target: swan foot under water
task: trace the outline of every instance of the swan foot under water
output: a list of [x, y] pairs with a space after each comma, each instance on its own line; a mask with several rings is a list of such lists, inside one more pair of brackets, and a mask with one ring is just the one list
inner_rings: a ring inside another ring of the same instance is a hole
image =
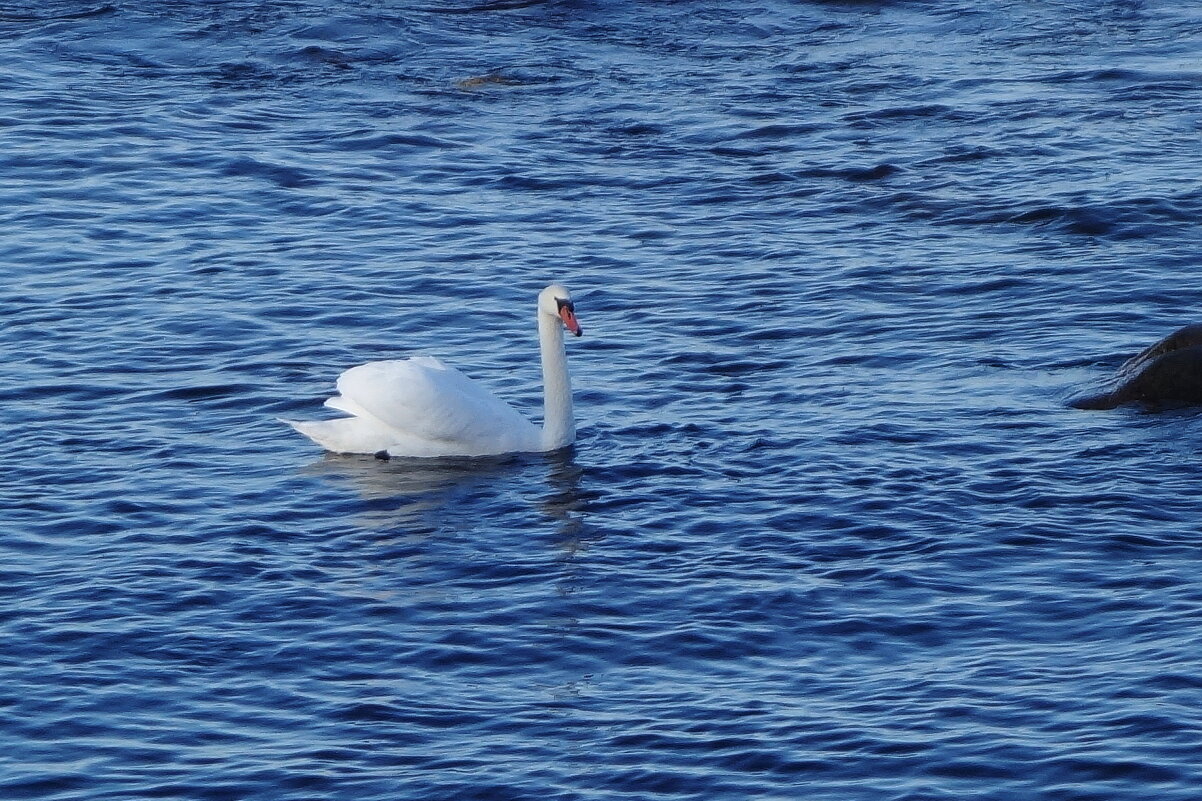
[[1151, 406], [1184, 405], [1202, 405], [1202, 324], [1191, 324], [1180, 329], [1142, 351], [1119, 367], [1107, 391], [1079, 396], [1070, 400], [1069, 405], [1080, 409], [1099, 410], [1110, 409], [1129, 403], [1139, 403]]

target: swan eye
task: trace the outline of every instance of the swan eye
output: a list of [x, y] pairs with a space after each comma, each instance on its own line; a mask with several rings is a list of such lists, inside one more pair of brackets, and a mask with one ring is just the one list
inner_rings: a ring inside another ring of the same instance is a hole
[[574, 311], [574, 305], [572, 301], [558, 298], [556, 298], [557, 308], [562, 312], [565, 308], [569, 311]]

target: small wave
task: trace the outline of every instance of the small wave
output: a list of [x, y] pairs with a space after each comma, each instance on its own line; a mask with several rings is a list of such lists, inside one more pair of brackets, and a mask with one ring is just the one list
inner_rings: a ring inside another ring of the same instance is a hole
[[7, 22], [25, 22], [32, 23], [62, 21], [85, 19], [118, 12], [117, 7], [111, 3], [94, 8], [75, 12], [37, 14], [32, 13], [0, 12], [0, 23]]
[[217, 65], [212, 71], [212, 80], [214, 86], [221, 88], [240, 86], [253, 86], [276, 83], [280, 80], [277, 72], [265, 64], [254, 61], [243, 61], [239, 62], [227, 62]]
[[1202, 72], [1156, 72], [1117, 68], [1104, 68], [1093, 70], [1062, 71], [1042, 78], [1040, 82], [1059, 84], [1089, 82], [1112, 83], [1178, 83], [1196, 88], [1202, 84]]
[[[1197, 214], [1198, 198], [1190, 194], [1175, 199], [1146, 197], [1086, 205], [1034, 204], [1024, 208], [993, 207], [968, 214], [953, 212], [941, 221], [953, 224], [982, 225], [1010, 225], [1029, 226], [1077, 236], [1122, 239], [1143, 238], [1194, 223]], [[932, 216], [938, 220], [941, 215], [937, 213]]]
[[738, 133], [734, 138], [741, 139], [791, 138], [808, 136], [817, 131], [821, 130], [826, 126], [815, 124], [803, 124], [799, 123], [787, 124], [774, 123]]
[[286, 165], [273, 164], [248, 157], [241, 157], [228, 161], [224, 166], [222, 171], [226, 176], [249, 177], [258, 177], [276, 184], [282, 188], [292, 189], [309, 187], [321, 182], [306, 171]]
[[901, 167], [888, 163], [882, 163], [868, 167], [819, 168], [803, 171], [800, 175], [810, 178], [838, 178], [856, 183], [882, 180], [901, 172]]
[[420, 9], [429, 13], [458, 14], [485, 13], [483, 12], [518, 10], [544, 4], [548, 0], [498, 0], [494, 2], [486, 3], [465, 7], [443, 6], [428, 7]]
[[942, 104], [923, 104], [925, 105], [899, 106], [869, 111], [855, 112], [843, 116], [843, 121], [854, 127], [872, 127], [899, 122], [936, 119], [954, 122], [964, 122], [973, 120], [973, 114]]
[[368, 130], [361, 130], [337, 137], [337, 145], [339, 149], [349, 151], [368, 151], [395, 148], [407, 148], [416, 150], [427, 149], [454, 149], [464, 147], [461, 143], [448, 139], [426, 135], [406, 133], [380, 133]]
[[352, 57], [336, 50], [315, 45], [308, 45], [295, 52], [295, 56], [303, 60], [332, 66], [341, 69], [351, 69]]
[[1147, 71], [1117, 68], [1063, 71], [1041, 78], [1040, 82], [1054, 85], [1095, 84], [1106, 91], [1111, 102], [1146, 102], [1152, 99], [1192, 97], [1202, 86], [1202, 71]]

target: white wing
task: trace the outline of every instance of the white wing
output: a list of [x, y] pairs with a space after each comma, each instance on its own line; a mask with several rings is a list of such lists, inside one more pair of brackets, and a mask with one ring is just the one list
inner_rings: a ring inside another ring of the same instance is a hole
[[447, 444], [449, 450], [457, 450], [466, 455], [540, 449], [540, 430], [509, 405], [457, 370], [434, 358], [416, 357], [411, 359], [373, 362], [348, 369], [339, 378], [336, 385], [341, 396], [328, 400], [327, 405], [376, 422], [397, 432], [399, 440], [415, 439]]

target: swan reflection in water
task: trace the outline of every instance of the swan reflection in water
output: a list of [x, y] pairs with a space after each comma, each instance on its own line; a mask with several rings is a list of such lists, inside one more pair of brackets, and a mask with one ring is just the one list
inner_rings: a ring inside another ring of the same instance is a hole
[[[488, 507], [530, 501], [532, 489], [542, 488], [533, 505], [545, 518], [557, 524], [557, 544], [568, 558], [582, 547], [585, 525], [579, 513], [584, 504], [580, 485], [584, 470], [574, 462], [572, 447], [539, 454], [511, 454], [488, 457], [395, 458], [385, 461], [369, 457], [327, 454], [307, 468], [306, 473], [353, 485], [366, 506], [357, 513], [364, 527], [375, 529], [404, 529], [413, 534], [429, 534], [446, 525], [447, 519], [463, 516], [465, 508]], [[545, 484], [533, 478], [541, 470], [545, 475]]]

